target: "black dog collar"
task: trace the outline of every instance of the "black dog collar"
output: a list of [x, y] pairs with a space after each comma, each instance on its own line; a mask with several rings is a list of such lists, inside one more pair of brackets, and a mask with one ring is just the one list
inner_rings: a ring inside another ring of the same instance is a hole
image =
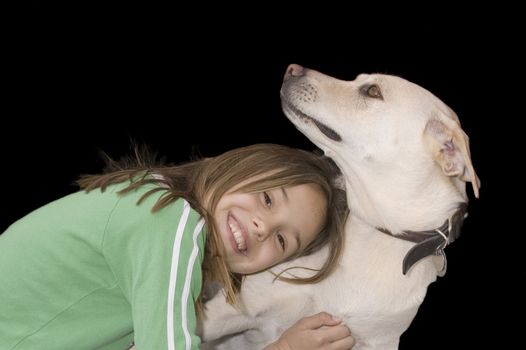
[[447, 266], [447, 261], [444, 249], [447, 245], [455, 240], [459, 237], [462, 225], [464, 220], [467, 215], [467, 203], [461, 203], [457, 211], [438, 228], [432, 230], [420, 231], [404, 231], [399, 234], [394, 234], [390, 231], [384, 228], [376, 228], [380, 231], [393, 237], [417, 243], [408, 251], [404, 258], [402, 266], [402, 271], [404, 275], [408, 272], [411, 267], [420, 260], [431, 255], [439, 255], [443, 257], [443, 268], [438, 272], [439, 276], [443, 276], [446, 272]]

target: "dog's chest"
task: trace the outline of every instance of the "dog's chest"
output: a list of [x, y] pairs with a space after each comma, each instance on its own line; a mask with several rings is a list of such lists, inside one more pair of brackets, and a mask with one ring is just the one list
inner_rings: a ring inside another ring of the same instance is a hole
[[384, 334], [380, 338], [392, 338], [397, 339], [408, 327], [425, 297], [428, 285], [436, 280], [437, 270], [432, 256], [422, 260], [411, 269], [407, 275], [402, 275], [402, 262], [406, 252], [410, 249], [411, 244], [379, 233], [367, 226], [356, 222], [348, 226], [346, 230], [351, 230], [348, 239], [341, 267], [324, 283], [325, 293], [322, 302], [327, 310], [343, 317], [358, 338], [369, 339], [379, 339], [378, 334]]

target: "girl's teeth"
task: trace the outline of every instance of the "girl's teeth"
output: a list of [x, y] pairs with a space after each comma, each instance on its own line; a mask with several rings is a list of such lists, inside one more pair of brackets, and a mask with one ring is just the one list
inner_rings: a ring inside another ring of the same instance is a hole
[[233, 231], [233, 235], [235, 240], [237, 244], [237, 246], [240, 251], [244, 251], [246, 249], [246, 245], [241, 233], [238, 231]]
[[234, 238], [236, 242], [238, 250], [242, 252], [247, 249], [246, 244], [246, 243], [240, 231], [238, 226], [235, 222], [229, 221], [228, 224], [232, 232]]

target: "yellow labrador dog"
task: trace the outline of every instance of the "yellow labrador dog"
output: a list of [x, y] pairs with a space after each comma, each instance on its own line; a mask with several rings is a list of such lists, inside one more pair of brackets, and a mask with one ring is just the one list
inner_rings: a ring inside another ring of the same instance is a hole
[[[207, 304], [208, 312], [201, 333], [207, 349], [260, 349], [273, 341], [286, 329], [302, 317], [324, 310], [341, 317], [350, 328], [356, 340], [355, 350], [397, 350], [400, 335], [408, 328], [425, 296], [427, 286], [446, 270], [445, 247], [459, 235], [467, 204], [466, 183], [471, 182], [475, 197], [479, 195], [480, 183], [471, 162], [468, 140], [454, 111], [425, 89], [399, 77], [379, 74], [362, 74], [352, 81], [343, 81], [297, 65], [292, 65], [287, 68], [281, 92], [283, 111], [294, 125], [338, 164], [343, 173], [351, 214], [346, 225], [346, 239], [344, 256], [340, 267], [327, 279], [315, 285], [293, 285], [278, 281], [272, 283], [273, 275], [267, 272], [247, 277], [242, 290], [242, 310], [238, 311], [226, 304], [221, 293]], [[317, 267], [324, 261], [326, 252], [322, 252], [279, 266], [277, 270], [293, 266]]]

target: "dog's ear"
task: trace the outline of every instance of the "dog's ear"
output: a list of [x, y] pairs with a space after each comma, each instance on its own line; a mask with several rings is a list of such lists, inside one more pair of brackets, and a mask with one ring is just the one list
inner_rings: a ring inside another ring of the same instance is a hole
[[449, 176], [455, 176], [466, 182], [471, 181], [475, 197], [479, 198], [480, 181], [473, 167], [470, 154], [469, 145], [469, 139], [456, 120], [444, 116], [431, 119], [427, 122], [425, 129], [426, 140], [432, 152], [433, 157], [437, 163], [441, 166], [445, 174]]

